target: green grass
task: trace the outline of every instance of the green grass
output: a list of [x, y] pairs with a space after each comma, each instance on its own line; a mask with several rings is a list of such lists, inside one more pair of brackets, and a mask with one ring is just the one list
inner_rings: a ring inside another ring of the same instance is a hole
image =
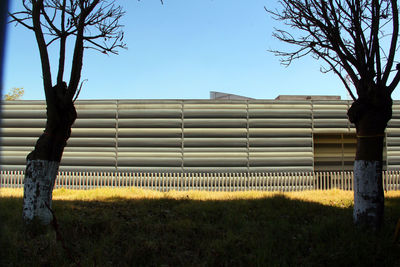
[[[400, 245], [393, 242], [394, 229], [400, 214], [400, 193], [392, 194], [386, 197], [385, 223], [384, 228], [378, 233], [372, 233], [362, 229], [355, 228], [352, 223], [352, 196], [350, 192], [334, 191], [315, 191], [287, 194], [276, 194], [255, 192], [235, 193], [213, 193], [185, 192], [161, 193], [142, 190], [109, 190], [80, 191], [58, 190], [54, 192], [53, 208], [56, 214], [65, 243], [75, 259], [83, 266], [341, 266], [400, 266]], [[1, 245], [0, 266], [75, 266], [57, 239], [53, 230], [28, 238], [21, 220], [21, 191], [11, 192], [2, 189], [0, 201]]]

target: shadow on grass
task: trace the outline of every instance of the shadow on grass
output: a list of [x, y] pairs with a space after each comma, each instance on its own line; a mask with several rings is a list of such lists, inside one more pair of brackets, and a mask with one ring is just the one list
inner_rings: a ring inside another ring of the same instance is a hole
[[[400, 245], [393, 243], [394, 226], [400, 215], [400, 198], [391, 198], [386, 200], [385, 226], [379, 234], [370, 233], [352, 226], [352, 208], [340, 208], [296, 200], [291, 200], [281, 195], [269, 198], [253, 200], [207, 201], [161, 199], [153, 200], [136, 200], [114, 199], [102, 202], [92, 201], [54, 201], [53, 207], [60, 225], [60, 230], [69, 249], [82, 266], [331, 266], [399, 266]], [[0, 198], [0, 220], [2, 227], [0, 266], [70, 266], [75, 264], [66, 256], [65, 251], [57, 241], [52, 230], [33, 239], [25, 239], [21, 217], [21, 208], [22, 200], [18, 198]]]

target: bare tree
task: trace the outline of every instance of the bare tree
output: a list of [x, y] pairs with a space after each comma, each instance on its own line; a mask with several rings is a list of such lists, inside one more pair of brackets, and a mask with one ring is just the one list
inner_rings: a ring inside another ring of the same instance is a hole
[[397, 0], [279, 0], [279, 9], [273, 10], [266, 8], [273, 18], [284, 23], [291, 30], [275, 29], [274, 35], [278, 40], [293, 45], [294, 51], [286, 51], [276, 50], [272, 52], [281, 57], [282, 63], [288, 65], [294, 60], [309, 55], [324, 62], [321, 71], [326, 72], [333, 72], [338, 75], [354, 101], [348, 112], [349, 120], [356, 125], [357, 139], [357, 149], [354, 167], [354, 210], [353, 215], [355, 223], [369, 226], [375, 228], [379, 228], [383, 222], [384, 202], [382, 179], [382, 159], [385, 131], [388, 122], [392, 116], [392, 102], [391, 95], [400, 81], [400, 66], [395, 59], [395, 55], [398, 48], [399, 20]]
[[[71, 127], [77, 117], [74, 102], [80, 91], [80, 82], [83, 63], [84, 49], [94, 49], [106, 54], [117, 54], [119, 48], [124, 48], [122, 26], [119, 21], [124, 14], [121, 6], [116, 5], [115, 1], [97, 0], [22, 0], [23, 10], [9, 14], [11, 22], [15, 22], [34, 32], [40, 55], [42, 69], [44, 89], [47, 108], [47, 120], [44, 132], [39, 138], [34, 149], [27, 157], [27, 163], [24, 184], [24, 194], [23, 215], [24, 221], [28, 223], [34, 220], [46, 225], [50, 223], [52, 219], [51, 206], [52, 192], [64, 148], [71, 133]], [[58, 43], [59, 49], [57, 75], [53, 85], [48, 46]], [[65, 83], [64, 79], [67, 45], [67, 39], [73, 39], [72, 66], [69, 75], [69, 81]]]

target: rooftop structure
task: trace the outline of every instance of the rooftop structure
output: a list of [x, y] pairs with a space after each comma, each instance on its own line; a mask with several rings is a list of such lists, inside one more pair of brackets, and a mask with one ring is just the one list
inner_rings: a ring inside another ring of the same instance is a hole
[[210, 99], [219, 100], [249, 100], [254, 98], [247, 97], [238, 95], [225, 93], [222, 92], [210, 91]]
[[341, 100], [341, 98], [340, 96], [336, 96], [318, 95], [279, 95], [279, 96], [274, 99], [277, 100], [284, 100], [291, 101], [310, 100]]

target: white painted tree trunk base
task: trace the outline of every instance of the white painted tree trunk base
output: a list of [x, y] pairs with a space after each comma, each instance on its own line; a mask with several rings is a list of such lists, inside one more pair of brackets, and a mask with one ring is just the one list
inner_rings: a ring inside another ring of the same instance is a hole
[[382, 180], [382, 161], [355, 160], [354, 165], [354, 204], [353, 217], [355, 224], [371, 226], [375, 228], [379, 228], [383, 220], [384, 198]]
[[27, 164], [24, 182], [23, 218], [25, 222], [29, 223], [37, 219], [41, 224], [46, 225], [50, 224], [53, 218], [52, 214], [48, 207], [51, 208], [52, 202], [52, 193], [59, 166], [59, 162], [44, 160], [27, 160]]

